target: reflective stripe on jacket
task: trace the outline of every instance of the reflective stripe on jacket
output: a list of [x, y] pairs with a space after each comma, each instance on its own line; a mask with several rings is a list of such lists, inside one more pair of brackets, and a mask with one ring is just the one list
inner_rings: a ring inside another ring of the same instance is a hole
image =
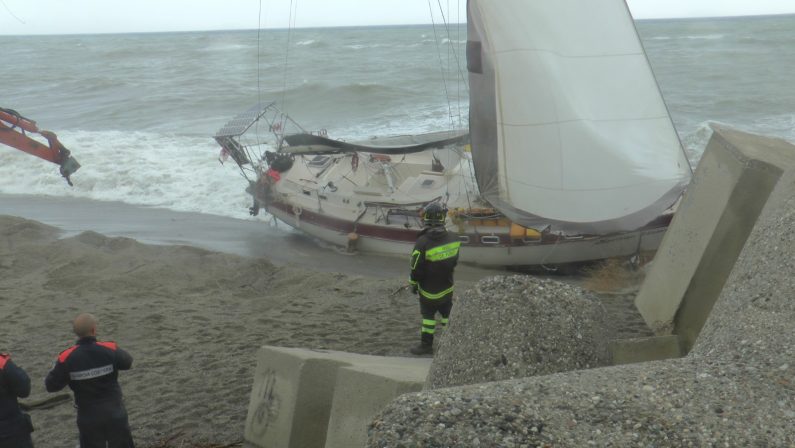
[[432, 300], [441, 299], [452, 293], [454, 288], [453, 274], [458, 258], [460, 242], [456, 236], [447, 232], [444, 227], [429, 227], [420, 232], [411, 256], [411, 263], [410, 284], [417, 285], [419, 293], [424, 297]]
[[133, 360], [131, 356], [112, 342], [99, 342], [93, 337], [86, 337], [79, 339], [76, 345], [62, 352], [59, 356], [53, 368], [46, 377], [45, 382], [46, 389], [51, 393], [62, 389], [67, 385], [74, 391], [77, 408], [97, 405], [105, 403], [121, 403], [122, 392], [117, 380], [119, 370], [126, 370], [130, 368]]

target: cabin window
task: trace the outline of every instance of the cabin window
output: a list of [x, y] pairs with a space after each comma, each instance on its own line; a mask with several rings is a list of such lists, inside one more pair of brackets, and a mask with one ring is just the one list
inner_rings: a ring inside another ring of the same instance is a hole
[[435, 183], [435, 181], [431, 179], [426, 179], [422, 181], [421, 186], [424, 188], [428, 188], [432, 187]]
[[386, 225], [393, 225], [400, 224], [407, 228], [415, 225], [420, 228], [421, 226], [418, 213], [414, 210], [398, 209], [388, 209], [386, 215]]
[[311, 159], [308, 164], [311, 167], [317, 168], [321, 168], [328, 164], [330, 158], [329, 156], [321, 155], [317, 155]]
[[459, 239], [461, 243], [465, 244], [469, 244], [470, 242], [470, 237], [466, 235], [459, 235]]
[[482, 236], [481, 239], [481, 243], [483, 244], [492, 245], [496, 245], [500, 243], [500, 238], [497, 236], [492, 236], [494, 235], [490, 236]]

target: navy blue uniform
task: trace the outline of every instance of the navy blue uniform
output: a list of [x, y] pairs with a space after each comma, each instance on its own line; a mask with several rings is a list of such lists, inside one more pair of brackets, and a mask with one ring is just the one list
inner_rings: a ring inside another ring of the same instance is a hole
[[457, 236], [451, 234], [442, 226], [423, 228], [416, 242], [411, 258], [410, 284], [417, 288], [422, 316], [421, 339], [422, 343], [427, 346], [432, 345], [437, 322], [435, 317], [436, 313], [440, 313], [442, 327], [447, 324], [452, 306], [452, 301], [454, 286], [453, 274], [457, 263], [460, 245], [460, 241]]
[[126, 411], [122, 399], [122, 391], [117, 379], [119, 370], [130, 369], [133, 361], [131, 356], [112, 342], [99, 342], [93, 337], [83, 337], [77, 341], [76, 345], [62, 352], [53, 368], [46, 377], [45, 384], [47, 391], [56, 392], [68, 385], [73, 390], [78, 411], [77, 423], [80, 434], [80, 448], [105, 448], [107, 443], [107, 448], [134, 448]]
[[0, 352], [0, 448], [32, 448], [32, 441], [30, 435], [32, 429], [29, 417], [20, 410], [17, 399], [29, 396], [30, 392], [30, 380], [26, 372], [12, 362], [9, 355]]

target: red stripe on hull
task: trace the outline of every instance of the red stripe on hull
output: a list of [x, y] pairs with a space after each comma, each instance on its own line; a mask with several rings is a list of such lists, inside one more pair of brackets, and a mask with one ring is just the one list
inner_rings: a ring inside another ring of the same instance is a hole
[[[411, 242], [415, 242], [420, 230], [401, 229], [365, 224], [354, 224], [353, 222], [335, 218], [304, 209], [301, 213], [299, 219], [314, 225], [337, 231], [347, 234], [355, 231], [358, 235], [367, 237], [398, 241]], [[287, 214], [293, 214], [292, 206], [288, 204], [274, 201], [269, 203], [265, 208], [272, 207], [278, 209]]]
[[[411, 243], [415, 242], [420, 230], [393, 228], [367, 224], [354, 224], [353, 222], [333, 217], [308, 210], [302, 209], [298, 219], [313, 225], [346, 234], [354, 231], [360, 236], [385, 240]], [[556, 244], [561, 241], [559, 237], [552, 235], [545, 237], [541, 241], [527, 244], [520, 239], [512, 240], [508, 234], [459, 234], [470, 238], [468, 242], [461, 245], [472, 247], [521, 247], [529, 245], [538, 245]], [[668, 227], [673, 215], [662, 215], [639, 230], [649, 230]], [[271, 207], [277, 209], [286, 214], [294, 215], [292, 205], [283, 202], [271, 201], [265, 206], [266, 210]], [[489, 244], [482, 244], [479, 238], [484, 236], [499, 238], [499, 243]], [[610, 235], [603, 235], [599, 237], [611, 238]], [[621, 234], [611, 235], [617, 237]]]

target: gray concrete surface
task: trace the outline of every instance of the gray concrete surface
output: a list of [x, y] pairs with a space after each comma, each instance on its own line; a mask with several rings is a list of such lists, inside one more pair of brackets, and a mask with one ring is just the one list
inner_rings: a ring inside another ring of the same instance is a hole
[[614, 340], [610, 342], [609, 347], [612, 364], [617, 365], [668, 359], [681, 357], [683, 353], [680, 340], [676, 335]]
[[346, 441], [364, 442], [368, 423], [380, 409], [399, 394], [420, 389], [430, 365], [429, 359], [372, 356], [333, 351], [263, 346], [257, 353], [257, 364], [247, 416], [244, 437], [248, 447], [271, 448], [300, 448], [347, 447]]
[[678, 334], [686, 353], [692, 347], [757, 219], [771, 192], [786, 168], [786, 155], [793, 147], [784, 141], [754, 137], [750, 139], [732, 131], [718, 128], [708, 145], [677, 213], [663, 240], [635, 302], [650, 328], [659, 335]]
[[557, 281], [521, 275], [489, 277], [478, 282], [474, 287], [463, 292], [457, 298], [450, 317], [450, 323], [439, 339], [426, 386], [430, 389], [532, 376], [609, 365], [608, 341], [611, 336], [606, 309], [596, 297], [579, 287]]
[[421, 391], [431, 363], [430, 358], [397, 358], [383, 357], [379, 359], [366, 359], [367, 362], [340, 368], [338, 372], [325, 446], [327, 448], [341, 448], [362, 447], [366, 444], [368, 427], [375, 415], [395, 398], [406, 393]]

